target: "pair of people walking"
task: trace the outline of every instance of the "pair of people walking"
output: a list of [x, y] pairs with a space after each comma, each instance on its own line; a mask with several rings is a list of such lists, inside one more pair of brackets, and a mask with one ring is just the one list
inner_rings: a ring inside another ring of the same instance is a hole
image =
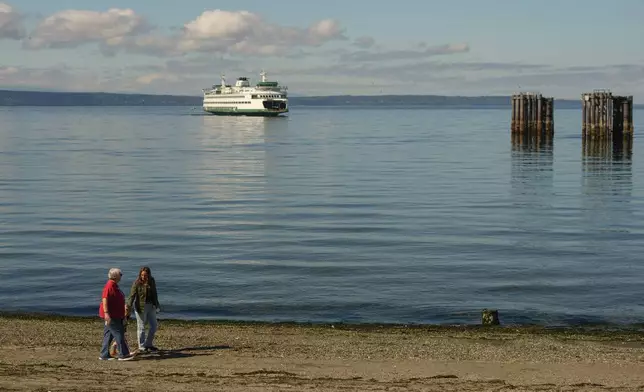
[[[123, 275], [121, 270], [117, 268], [110, 269], [108, 273], [108, 280], [103, 289], [101, 303], [99, 309], [99, 315], [105, 322], [102, 348], [99, 359], [104, 360], [115, 359], [110, 356], [109, 349], [113, 341], [116, 341], [118, 353], [118, 360], [132, 360], [135, 356], [131, 353], [125, 337], [125, 324], [133, 309], [137, 320], [137, 339], [139, 347], [138, 352], [146, 352], [159, 350], [152, 344], [158, 326], [156, 315], [160, 310], [156, 284], [149, 267], [143, 266], [140, 270], [137, 278], [132, 285], [127, 301], [124, 294], [120, 289], [118, 285]], [[147, 336], [144, 328], [149, 325]]]

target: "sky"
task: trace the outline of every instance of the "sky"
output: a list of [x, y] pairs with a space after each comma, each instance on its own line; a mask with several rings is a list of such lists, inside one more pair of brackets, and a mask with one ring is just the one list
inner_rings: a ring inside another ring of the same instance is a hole
[[335, 0], [239, 0], [231, 1], [201, 0], [0, 0], [0, 89], [125, 92], [200, 95], [202, 89], [218, 83], [223, 73], [229, 83], [243, 75], [255, 82], [263, 68], [271, 79], [288, 86], [291, 95], [369, 95], [384, 94], [505, 95], [520, 91], [534, 91], [558, 98], [578, 99], [583, 92], [607, 88], [619, 95], [633, 95], [636, 102], [644, 102], [644, 0], [555, 0], [533, 1], [511, 0], [401, 0], [397, 1]]

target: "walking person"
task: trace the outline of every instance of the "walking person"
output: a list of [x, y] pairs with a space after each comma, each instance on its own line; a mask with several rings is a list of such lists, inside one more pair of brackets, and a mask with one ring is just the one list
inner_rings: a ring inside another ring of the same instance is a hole
[[108, 273], [108, 280], [104, 286], [99, 307], [99, 315], [104, 321], [104, 334], [99, 360], [108, 360], [115, 359], [109, 355], [109, 348], [113, 340], [116, 340], [117, 348], [119, 353], [118, 360], [125, 361], [134, 359], [129, 350], [124, 332], [124, 323], [126, 315], [125, 297], [118, 284], [122, 277], [122, 273], [120, 269], [116, 268], [111, 268]]
[[[126, 311], [129, 313], [133, 308], [137, 321], [137, 333], [139, 349], [140, 353], [155, 351], [159, 350], [152, 344], [157, 330], [157, 313], [159, 310], [159, 304], [155, 280], [148, 266], [144, 266], [140, 269], [138, 277], [133, 283], [129, 297], [128, 296]], [[145, 326], [148, 325], [149, 329], [146, 336]]]

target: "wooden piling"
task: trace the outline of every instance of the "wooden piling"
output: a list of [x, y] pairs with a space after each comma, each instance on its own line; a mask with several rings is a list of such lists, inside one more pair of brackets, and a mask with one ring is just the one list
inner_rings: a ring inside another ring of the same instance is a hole
[[511, 111], [512, 109], [511, 118], [511, 129], [513, 129], [517, 127], [518, 107], [518, 101], [516, 97], [512, 95], [511, 100]]
[[632, 117], [632, 96], [615, 96], [608, 90], [595, 90], [591, 93], [586, 93], [582, 94], [582, 136], [594, 139], [611, 139], [613, 135], [632, 134], [633, 130]]
[[523, 93], [515, 94], [511, 97], [512, 107], [512, 116], [511, 129], [512, 133], [521, 133], [525, 132], [534, 133], [545, 133], [549, 134], [554, 133], [553, 98], [544, 97], [539, 93]]
[[633, 133], [633, 99], [632, 95], [627, 97], [623, 97], [626, 98], [621, 102], [623, 108], [622, 112], [623, 124], [623, 129], [624, 133]]

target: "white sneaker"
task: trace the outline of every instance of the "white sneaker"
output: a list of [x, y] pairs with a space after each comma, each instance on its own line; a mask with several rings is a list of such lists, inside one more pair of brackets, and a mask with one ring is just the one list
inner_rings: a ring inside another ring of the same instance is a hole
[[107, 360], [107, 361], [111, 360], [115, 360], [117, 358], [111, 357], [107, 358], [99, 357], [99, 360]]
[[117, 359], [120, 361], [128, 361], [133, 360], [136, 358], [132, 355], [129, 355], [131, 356], [120, 358]]

